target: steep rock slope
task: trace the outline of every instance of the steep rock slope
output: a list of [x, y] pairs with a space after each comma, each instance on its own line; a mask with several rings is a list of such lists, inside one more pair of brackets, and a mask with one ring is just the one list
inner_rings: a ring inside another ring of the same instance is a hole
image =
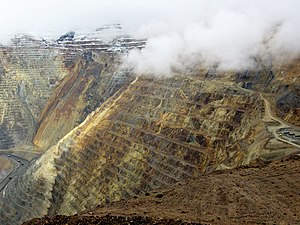
[[70, 68], [70, 72], [60, 83], [49, 100], [42, 113], [38, 128], [33, 140], [34, 144], [43, 149], [47, 149], [53, 145], [65, 135], [84, 120], [91, 112], [97, 108], [124, 85], [130, 83], [131, 78], [126, 70], [119, 68], [120, 62], [120, 57], [115, 54], [102, 53], [92, 52], [91, 50], [89, 61], [82, 57], [75, 61], [74, 65]]
[[134, 195], [141, 194], [153, 189], [175, 183], [205, 173], [218, 169], [235, 167], [248, 161], [249, 153], [252, 149], [247, 147], [256, 142], [257, 136], [266, 132], [262, 119], [264, 112], [264, 104], [259, 95], [244, 90], [233, 84], [224, 84], [215, 80], [204, 80], [196, 76], [176, 76], [171, 78], [159, 79], [140, 77], [136, 78], [131, 84], [122, 88], [111, 98], [99, 108], [90, 114], [84, 122], [69, 133], [28, 168], [24, 174], [16, 178], [7, 186], [5, 195], [1, 197], [1, 223], [5, 224], [9, 221], [16, 223], [35, 217], [47, 214], [72, 214], [100, 204], [104, 204]]
[[56, 83], [64, 77], [66, 73], [64, 66], [56, 49], [47, 47], [44, 43], [34, 40], [30, 40], [30, 44], [21, 45], [24, 41], [29, 42], [27, 38], [14, 40], [15, 45], [10, 47], [1, 47], [0, 52], [0, 141], [0, 149], [8, 149], [17, 145], [30, 144], [35, 131], [37, 127], [37, 121], [46, 103], [54, 88]]
[[54, 144], [67, 133], [83, 121], [90, 112], [102, 104], [107, 98], [111, 96], [123, 85], [131, 81], [126, 70], [119, 69], [120, 63], [120, 53], [135, 48], [141, 48], [145, 45], [143, 40], [138, 40], [125, 36], [116, 37], [112, 40], [104, 42], [95, 37], [91, 38], [85, 37], [79, 39], [67, 38], [56, 41], [48, 41], [36, 39], [25, 35], [20, 35], [13, 39], [11, 46], [1, 46], [0, 53], [0, 149], [10, 149], [26, 145], [31, 146], [33, 141], [39, 151], [44, 151]]

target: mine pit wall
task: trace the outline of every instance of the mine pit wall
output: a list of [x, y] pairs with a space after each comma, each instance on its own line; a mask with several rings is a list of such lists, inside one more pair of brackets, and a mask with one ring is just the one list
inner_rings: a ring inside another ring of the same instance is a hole
[[120, 55], [113, 53], [107, 53], [96, 50], [83, 50], [79, 48], [72, 49], [55, 47], [47, 47], [44, 43], [35, 42], [11, 47], [2, 47], [0, 50], [0, 149], [11, 149], [17, 146], [26, 145], [32, 145], [32, 142], [38, 147], [34, 149], [46, 150], [84, 120], [88, 114], [97, 108], [111, 96], [120, 88], [131, 80], [127, 71], [119, 69], [120, 61]]
[[236, 73], [235, 81], [241, 84], [242, 87], [248, 89], [264, 93], [271, 96], [269, 99], [272, 103], [273, 109], [277, 116], [281, 118], [291, 124], [298, 126], [300, 126], [300, 73], [299, 75], [300, 64], [299, 60], [290, 65], [284, 65], [279, 67], [274, 66], [268, 69], [265, 68], [257, 71], [244, 71]]
[[49, 100], [42, 114], [36, 134], [33, 140], [33, 143], [43, 149], [47, 149], [56, 143], [69, 132], [81, 123], [91, 112], [97, 108], [109, 98], [117, 92], [121, 87], [130, 83], [133, 79], [129, 74], [127, 70], [120, 68], [120, 58], [117, 54], [99, 53], [90, 51], [90, 56], [88, 62], [83, 56], [77, 60], [73, 67], [69, 69], [69, 73], [60, 83]]
[[262, 123], [264, 105], [259, 95], [244, 91], [236, 86], [221, 84], [217, 82], [201, 80], [196, 77], [176, 77], [161, 79], [145, 78], [141, 77], [132, 82], [129, 86], [124, 86], [102, 105], [88, 116], [84, 122], [70, 132], [29, 167], [25, 173], [15, 179], [8, 185], [5, 196], [0, 196], [0, 224], [6, 224], [11, 223], [18, 224], [31, 218], [49, 214], [73, 214], [91, 208], [134, 195], [143, 194], [153, 189], [183, 181], [203, 173], [209, 173], [219, 168], [232, 168], [242, 164], [251, 150], [246, 147], [255, 141], [257, 133], [256, 127]]
[[49, 97], [57, 84], [66, 74], [62, 63], [56, 50], [40, 47], [33, 48], [19, 47], [2, 47], [0, 50], [0, 69], [1, 67], [0, 77], [0, 149], [9, 149], [18, 145], [30, 143], [37, 127], [37, 121]]
[[19, 87], [19, 94], [21, 98], [23, 97], [28, 103], [29, 108], [30, 108], [35, 119], [38, 119], [48, 99], [56, 85], [66, 74], [62, 60], [59, 56], [58, 50], [47, 48], [15, 48], [5, 48], [6, 52], [0, 57], [4, 59], [4, 67], [6, 71], [6, 77], [16, 82]]

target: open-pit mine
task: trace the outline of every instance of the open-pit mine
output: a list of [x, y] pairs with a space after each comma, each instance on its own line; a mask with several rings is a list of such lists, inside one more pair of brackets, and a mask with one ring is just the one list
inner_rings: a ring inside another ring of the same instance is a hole
[[[46, 216], [79, 214], [96, 208], [111, 207], [118, 202], [152, 196], [156, 189], [165, 190], [186, 184], [188, 193], [188, 182], [200, 180], [194, 188], [207, 186], [206, 192], [215, 190], [205, 184], [205, 180], [213, 182], [215, 173], [218, 177], [223, 174], [224, 188], [227, 188], [226, 179], [232, 179], [228, 171], [250, 171], [239, 176], [255, 176], [248, 167], [259, 164], [271, 164], [300, 154], [300, 60], [284, 65], [260, 65], [254, 70], [222, 71], [216, 64], [209, 67], [198, 65], [187, 71], [178, 70], [170, 76], [155, 76], [138, 74], [122, 64], [122, 57], [132, 49], [143, 49], [147, 40], [135, 39], [125, 35], [118, 35], [109, 42], [87, 36], [77, 38], [75, 32], [69, 32], [53, 42], [24, 35], [15, 36], [10, 45], [0, 47], [0, 225], [20, 224], [31, 219]], [[212, 211], [208, 211], [204, 215], [189, 218], [187, 214], [180, 218], [194, 222], [221, 223], [216, 218], [206, 216]], [[234, 224], [238, 213], [230, 211], [226, 214], [221, 207], [214, 206], [221, 211], [214, 216], [221, 215], [228, 224]], [[277, 220], [292, 224], [300, 224], [300, 214], [283, 216]], [[298, 175], [298, 190], [293, 199], [288, 192], [276, 200], [288, 199], [291, 204], [300, 202], [299, 179]], [[201, 196], [201, 202], [216, 204], [210, 194]], [[259, 220], [245, 219], [244, 223], [271, 222], [272, 217]], [[249, 197], [247, 207], [258, 209], [258, 205]], [[254, 179], [267, 179], [269, 172], [257, 174]], [[222, 199], [234, 205], [239, 199]], [[263, 186], [264, 190], [277, 188], [271, 185]], [[300, 210], [299, 204], [290, 209], [295, 212]], [[291, 170], [300, 175], [299, 166]], [[182, 199], [183, 209], [186, 202]], [[240, 210], [231, 206], [231, 210]], [[239, 189], [240, 193], [248, 191]], [[220, 192], [219, 197], [225, 195]]]

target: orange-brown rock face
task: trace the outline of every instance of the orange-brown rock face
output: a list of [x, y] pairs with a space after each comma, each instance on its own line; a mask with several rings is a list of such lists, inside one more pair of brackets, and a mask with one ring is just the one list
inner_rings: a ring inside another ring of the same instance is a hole
[[39, 147], [46, 150], [53, 145], [65, 135], [84, 120], [86, 116], [103, 103], [109, 97], [117, 91], [120, 87], [129, 82], [131, 78], [127, 76], [127, 72], [118, 69], [119, 62], [117, 56], [104, 54], [94, 58], [92, 62], [84, 62], [80, 57], [69, 71], [68, 75], [62, 80], [49, 100], [42, 114], [36, 134], [32, 142]]

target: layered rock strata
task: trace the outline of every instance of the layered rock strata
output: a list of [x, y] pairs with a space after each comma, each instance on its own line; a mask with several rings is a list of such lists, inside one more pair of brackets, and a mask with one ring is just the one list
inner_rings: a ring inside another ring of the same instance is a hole
[[159, 187], [173, 184], [178, 181], [186, 180], [203, 173], [208, 173], [216, 169], [236, 167], [246, 161], [250, 150], [246, 147], [255, 141], [258, 127], [263, 124], [261, 120], [264, 109], [263, 101], [258, 95], [242, 90], [238, 86], [222, 84], [216, 81], [206, 81], [197, 77], [176, 76], [172, 78], [158, 79], [138, 77], [131, 84], [122, 88], [100, 107], [90, 114], [84, 122], [70, 132], [29, 167], [24, 174], [13, 180], [8, 186], [5, 194], [1, 199], [1, 216], [3, 225], [7, 221], [19, 222], [47, 214], [72, 214], [95, 206], [146, 192]]
[[[28, 36], [20, 35], [13, 39], [11, 46], [1, 46], [0, 51], [0, 149], [10, 149], [24, 145], [32, 145], [32, 141], [43, 151], [52, 145], [81, 122], [93, 110], [103, 103], [106, 99], [112, 95], [124, 84], [130, 81], [125, 70], [119, 70], [120, 60], [119, 54], [134, 48], [140, 48], [144, 47], [144, 42], [127, 37], [116, 37], [113, 41], [105, 43], [97, 39], [70, 40], [59, 42], [49, 42], [32, 38]], [[49, 133], [45, 127], [45, 123], [51, 123], [53, 132]], [[56, 116], [53, 116], [52, 110], [56, 110]]]
[[235, 80], [241, 84], [243, 88], [266, 93], [271, 97], [274, 112], [276, 112], [279, 117], [288, 122], [295, 125], [300, 126], [300, 91], [299, 62], [294, 62], [296, 63], [279, 67], [273, 66], [273, 68], [266, 69], [254, 71], [249, 71], [247, 70], [236, 74], [236, 78]]
[[1, 65], [0, 86], [0, 129], [1, 133], [0, 142], [0, 149], [8, 149], [21, 144], [29, 144], [31, 141], [37, 126], [37, 121], [39, 116], [54, 88], [56, 83], [65, 75], [60, 61], [56, 59], [57, 54], [52, 50], [40, 48], [36, 49], [19, 48], [15, 49], [4, 48], [0, 50]]

